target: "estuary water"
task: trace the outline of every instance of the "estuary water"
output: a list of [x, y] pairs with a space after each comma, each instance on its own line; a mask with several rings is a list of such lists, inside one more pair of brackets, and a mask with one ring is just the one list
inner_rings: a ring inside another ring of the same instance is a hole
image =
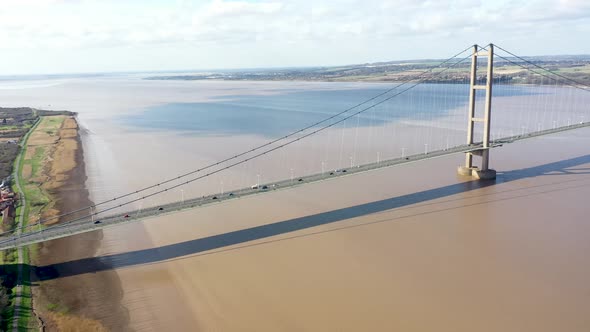
[[[360, 112], [359, 116], [354, 118], [355, 126], [365, 127], [380, 126], [389, 122], [420, 118], [436, 119], [448, 116], [450, 112], [458, 108], [465, 108], [469, 99], [468, 92], [469, 86], [465, 84], [425, 84], [409, 88], [398, 84], [369, 84], [357, 85], [356, 84], [324, 84], [319, 90], [312, 84], [302, 88], [284, 91], [273, 95], [260, 95], [249, 92], [239, 95], [216, 96], [205, 102], [189, 103], [170, 103], [145, 108], [142, 112], [128, 116], [121, 117], [121, 123], [128, 126], [164, 130], [188, 131], [201, 135], [261, 135], [271, 139], [282, 136], [333, 116], [338, 120], [353, 113]], [[495, 90], [495, 97], [535, 95], [544, 93], [542, 89], [534, 89], [523, 87], [508, 87], [502, 86]], [[343, 116], [335, 116], [343, 112]], [[236, 84], [227, 82], [228, 85]]]
[[[114, 268], [120, 280], [123, 306], [129, 311], [129, 320], [120, 330], [285, 331], [319, 330], [512, 331], [587, 331], [590, 326], [587, 251], [590, 232], [584, 198], [588, 196], [588, 129], [513, 145], [493, 152], [492, 164], [500, 173], [495, 185], [483, 185], [455, 177], [455, 168], [464, 158], [459, 155], [286, 190], [104, 230], [96, 264]], [[32, 85], [1, 81], [0, 95], [3, 105], [72, 110], [79, 113], [90, 195], [95, 203], [168, 179], [260, 145], [357, 104], [396, 86], [383, 84], [282, 82], [144, 81], [140, 76], [85, 77]], [[137, 208], [214, 193], [226, 193], [236, 188], [444, 148], [465, 142], [468, 86], [430, 84], [416, 88], [286, 148], [133, 206]], [[493, 138], [584, 121], [589, 97], [569, 88], [498, 86], [495, 90]], [[211, 239], [219, 238], [226, 246], [210, 246]], [[68, 282], [77, 283], [86, 275], [69, 276]], [[259, 229], [258, 238], [247, 235]]]

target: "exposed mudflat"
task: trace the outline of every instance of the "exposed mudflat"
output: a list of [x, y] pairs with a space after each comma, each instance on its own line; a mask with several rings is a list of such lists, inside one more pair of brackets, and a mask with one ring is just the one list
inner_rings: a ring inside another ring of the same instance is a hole
[[[122, 292], [119, 279], [113, 270], [102, 274], [87, 274], [74, 281], [59, 278], [40, 282], [34, 291], [36, 312], [40, 314], [47, 331], [91, 331], [124, 330], [128, 320], [127, 312], [121, 305]], [[67, 118], [59, 131], [58, 138], [51, 150], [50, 157], [44, 168], [43, 173], [49, 180], [45, 185], [55, 203], [52, 209], [45, 214], [46, 218], [64, 211], [71, 211], [91, 204], [84, 184], [86, 179], [84, 160], [77, 124], [75, 118]], [[38, 266], [45, 266], [60, 261], [75, 259], [81, 257], [92, 257], [96, 253], [102, 238], [102, 232], [92, 232], [65, 239], [48, 241], [39, 245], [38, 249], [39, 253], [33, 263]], [[35, 135], [31, 135], [31, 141], [35, 143]]]

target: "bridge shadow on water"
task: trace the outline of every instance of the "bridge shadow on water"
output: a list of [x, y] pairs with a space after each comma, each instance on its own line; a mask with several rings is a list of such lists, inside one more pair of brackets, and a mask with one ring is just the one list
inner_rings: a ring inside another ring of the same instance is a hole
[[[498, 173], [498, 179], [494, 181], [468, 181], [368, 203], [264, 225], [154, 248], [65, 262], [46, 266], [30, 266], [37, 277], [35, 281], [40, 281], [114, 269], [169, 260], [179, 257], [207, 252], [213, 250], [232, 250], [226, 247], [261, 239], [265, 239], [279, 235], [337, 222], [353, 218], [425, 202], [475, 190], [515, 180], [551, 174], [590, 174], [590, 168], [567, 170], [578, 165], [590, 164], [590, 154], [574, 158], [528, 168]], [[0, 272], [15, 271], [18, 265], [0, 266]]]

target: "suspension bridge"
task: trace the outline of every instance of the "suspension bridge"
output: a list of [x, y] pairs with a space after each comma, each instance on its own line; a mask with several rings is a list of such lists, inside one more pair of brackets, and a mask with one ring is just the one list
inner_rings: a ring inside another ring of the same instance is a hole
[[[465, 163], [456, 170], [461, 175], [480, 180], [493, 180], [497, 174], [490, 166], [490, 150], [511, 142], [590, 126], [590, 87], [566, 76], [549, 70], [524, 57], [519, 56], [493, 44], [482, 47], [474, 45], [427, 69], [404, 76], [389, 87], [379, 90], [372, 96], [312, 123], [262, 144], [224, 159], [146, 187], [50, 218], [43, 219], [0, 236], [0, 250], [14, 248], [91, 231], [233, 200], [253, 195], [259, 195], [316, 182], [329, 180], [386, 167], [418, 162], [455, 154], [465, 154]], [[326, 156], [321, 162], [321, 169], [310, 167], [306, 173], [295, 177], [292, 168], [290, 178], [280, 177], [264, 182], [258, 181], [253, 185], [176, 201], [144, 208], [133, 208], [136, 204], [221, 174], [254, 161], [272, 162], [281, 158], [280, 153], [303, 142], [312, 142], [310, 146], [326, 146], [326, 150], [337, 150], [332, 157]], [[540, 84], [520, 84], [513, 75], [505, 75], [515, 71], [520, 73], [516, 78], [526, 82], [526, 77], [535, 77]], [[345, 145], [351, 148], [350, 164], [343, 165]], [[339, 142], [340, 149], [328, 149], [329, 141]], [[339, 166], [332, 170], [325, 169], [328, 163]], [[478, 167], [474, 163], [478, 157], [482, 160]]]

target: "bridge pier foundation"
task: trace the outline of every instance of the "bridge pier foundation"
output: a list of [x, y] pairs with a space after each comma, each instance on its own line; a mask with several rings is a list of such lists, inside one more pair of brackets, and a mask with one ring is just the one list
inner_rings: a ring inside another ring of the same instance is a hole
[[492, 180], [496, 178], [496, 171], [492, 169], [488, 169], [486, 170], [476, 170], [472, 172], [472, 177], [479, 180]]
[[459, 166], [457, 170], [457, 174], [463, 176], [472, 176], [474, 171], [478, 171], [478, 167], [473, 167]]
[[476, 167], [471, 167], [459, 166], [457, 170], [457, 174], [461, 176], [468, 176], [478, 180], [492, 180], [496, 178], [496, 171], [492, 169], [482, 170], [475, 166]]

